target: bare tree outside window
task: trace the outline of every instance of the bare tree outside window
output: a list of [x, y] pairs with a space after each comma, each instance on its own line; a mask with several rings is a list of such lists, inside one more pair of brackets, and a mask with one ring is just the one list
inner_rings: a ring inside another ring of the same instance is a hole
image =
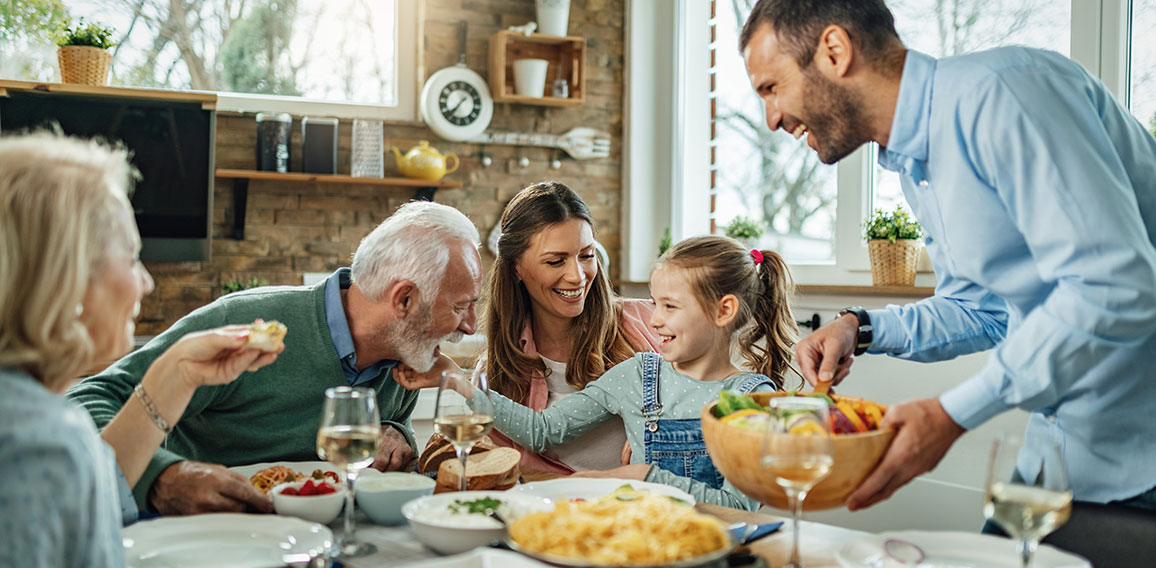
[[[38, 13], [62, 13], [60, 18], [96, 20], [116, 29], [111, 83], [117, 85], [301, 97], [313, 100], [392, 105], [397, 103], [396, 0], [7, 0], [17, 6], [33, 5]], [[5, 77], [47, 81], [57, 80], [54, 47], [49, 41], [38, 59], [14, 69], [6, 57], [0, 58], [0, 71]], [[16, 39], [0, 32], [0, 54], [42, 42], [39, 32], [31, 31]], [[0, 2], [0, 18], [21, 17], [28, 9], [9, 17]]]

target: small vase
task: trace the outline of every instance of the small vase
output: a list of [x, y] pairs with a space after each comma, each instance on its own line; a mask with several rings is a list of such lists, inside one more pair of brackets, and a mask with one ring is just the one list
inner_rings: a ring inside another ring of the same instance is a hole
[[566, 36], [568, 31], [568, 22], [570, 10], [570, 0], [536, 0], [537, 28], [538, 33], [556, 36]]
[[111, 59], [111, 54], [105, 49], [89, 46], [59, 46], [58, 51], [58, 61], [60, 68], [62, 82], [67, 83], [100, 86], [107, 85]]
[[893, 243], [886, 240], [868, 240], [869, 253], [873, 285], [878, 286], [913, 286], [922, 243], [918, 240], [900, 239]]

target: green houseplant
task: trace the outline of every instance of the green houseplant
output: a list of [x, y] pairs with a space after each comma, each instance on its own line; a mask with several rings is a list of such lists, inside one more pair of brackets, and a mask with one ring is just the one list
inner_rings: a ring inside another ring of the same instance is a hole
[[221, 285], [221, 290], [223, 296], [237, 291], [269, 285], [269, 281], [254, 277], [246, 282], [238, 280], [228, 280]]
[[724, 227], [724, 234], [741, 242], [745, 245], [752, 248], [757, 246], [757, 239], [763, 234], [764, 229], [762, 224], [744, 216], [736, 216]]
[[876, 209], [864, 224], [864, 235], [868, 245], [872, 274], [872, 279], [875, 286], [913, 286], [917, 264], [922, 246], [922, 226], [899, 205], [893, 212], [887, 213], [880, 209]]
[[75, 26], [69, 25], [63, 32], [58, 42], [58, 61], [60, 66], [62, 82], [99, 86], [106, 86], [111, 62], [111, 53], [107, 50], [116, 44], [110, 39], [114, 33], [112, 29], [96, 23], [85, 24], [83, 19]]

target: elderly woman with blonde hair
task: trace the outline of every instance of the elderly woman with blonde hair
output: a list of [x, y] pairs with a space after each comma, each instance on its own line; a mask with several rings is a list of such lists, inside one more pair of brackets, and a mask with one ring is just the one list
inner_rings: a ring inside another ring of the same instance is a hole
[[135, 482], [198, 386], [233, 382], [243, 371], [269, 365], [279, 354], [247, 347], [248, 326], [229, 326], [185, 336], [152, 365], [134, 396], [139, 403], [126, 405], [99, 436], [89, 415], [61, 396], [73, 381], [94, 363], [118, 358], [131, 350], [134, 325], [141, 298], [153, 289], [153, 281], [138, 259], [140, 240], [127, 194], [134, 174], [123, 149], [47, 133], [0, 138], [0, 393], [0, 463], [4, 464], [5, 483], [0, 484], [3, 544], [0, 548], [0, 566], [125, 566], [120, 526], [137, 515], [128, 487]]

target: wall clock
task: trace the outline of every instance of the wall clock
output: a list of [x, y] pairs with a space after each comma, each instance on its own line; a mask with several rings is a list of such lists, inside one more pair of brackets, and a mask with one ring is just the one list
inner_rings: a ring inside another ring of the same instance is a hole
[[429, 77], [423, 87], [419, 102], [421, 115], [428, 127], [441, 138], [453, 141], [464, 141], [482, 134], [489, 125], [493, 115], [493, 100], [487, 85], [481, 76], [466, 66], [466, 46], [467, 22], [462, 21], [459, 26], [459, 60], [456, 65], [439, 70]]

